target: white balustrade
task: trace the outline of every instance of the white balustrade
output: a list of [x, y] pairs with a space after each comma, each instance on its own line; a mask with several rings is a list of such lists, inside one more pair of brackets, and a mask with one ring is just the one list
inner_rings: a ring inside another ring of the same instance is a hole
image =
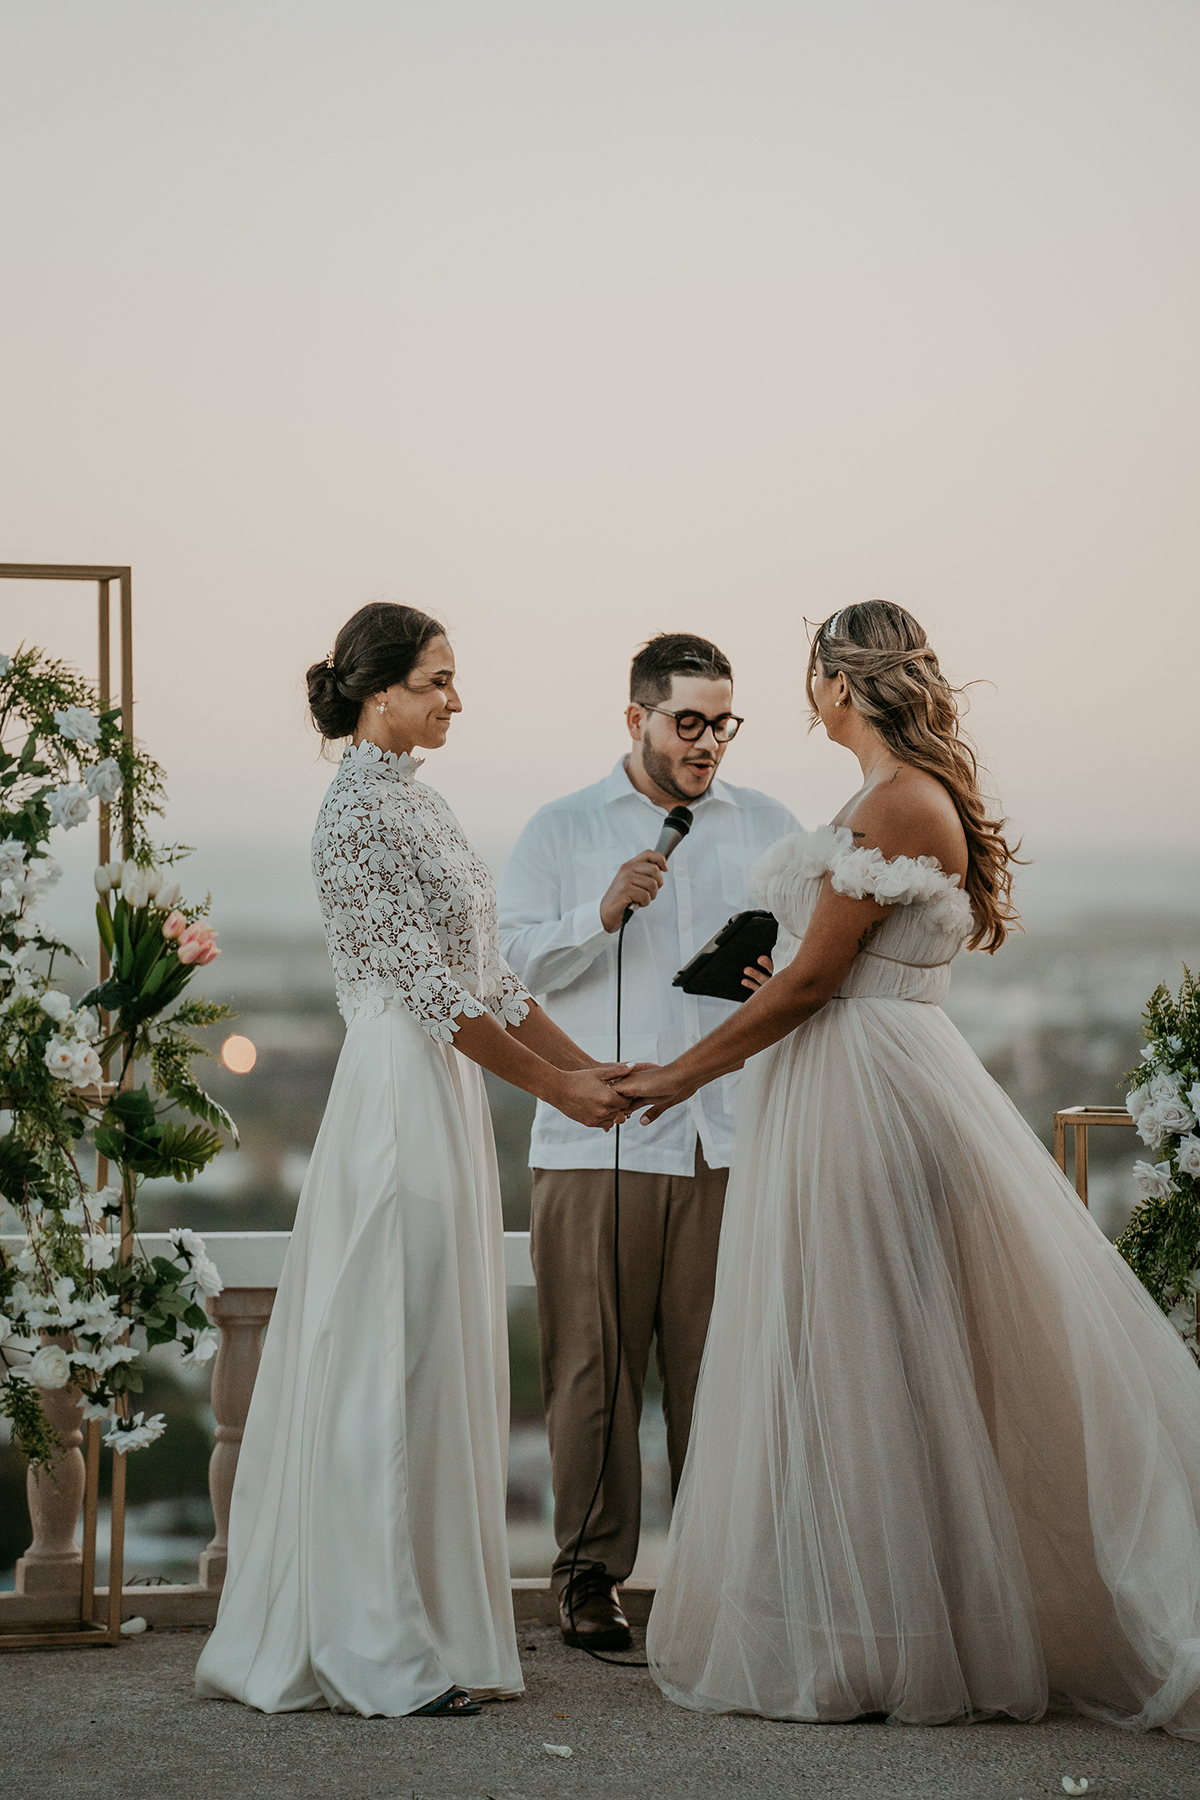
[[[214, 1536], [200, 1558], [199, 1583], [193, 1588], [128, 1589], [141, 1612], [163, 1612], [163, 1623], [210, 1619], [226, 1572], [229, 1509], [240, 1444], [259, 1363], [263, 1331], [268, 1321], [290, 1239], [288, 1232], [205, 1232], [205, 1246], [225, 1285], [221, 1294], [207, 1304], [221, 1341], [212, 1369], [211, 1403], [217, 1424], [208, 1477], [215, 1524]], [[79, 1593], [82, 1554], [74, 1542], [85, 1480], [79, 1414], [73, 1389], [45, 1393], [47, 1414], [62, 1438], [66, 1452], [46, 1478], [28, 1474], [27, 1491], [34, 1538], [17, 1567], [17, 1596]], [[505, 1232], [506, 1281], [510, 1290], [534, 1288], [528, 1232]], [[174, 1250], [166, 1233], [141, 1233], [137, 1242], [146, 1256], [171, 1255]], [[27, 1615], [32, 1601], [0, 1595], [0, 1619], [9, 1610]], [[24, 1238], [4, 1235], [0, 1242], [9, 1252], [20, 1251]], [[127, 1617], [134, 1608], [132, 1601], [123, 1608]]]

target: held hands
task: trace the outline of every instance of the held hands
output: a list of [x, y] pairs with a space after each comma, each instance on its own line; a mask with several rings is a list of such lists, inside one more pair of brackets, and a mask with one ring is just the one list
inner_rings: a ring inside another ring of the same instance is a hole
[[619, 1079], [633, 1075], [644, 1065], [618, 1063], [597, 1065], [581, 1070], [561, 1072], [554, 1096], [545, 1095], [556, 1108], [581, 1125], [608, 1130], [615, 1124], [622, 1124], [631, 1116], [632, 1106], [613, 1084]]
[[621, 866], [600, 903], [600, 915], [605, 931], [612, 934], [618, 930], [627, 906], [641, 907], [650, 904], [657, 896], [667, 870], [667, 860], [656, 851], [649, 850], [638, 854]]
[[651, 1123], [671, 1107], [689, 1098], [700, 1084], [680, 1075], [677, 1063], [656, 1067], [648, 1065], [642, 1070], [635, 1069], [614, 1079], [613, 1087], [632, 1111], [647, 1106], [640, 1122], [644, 1125]]

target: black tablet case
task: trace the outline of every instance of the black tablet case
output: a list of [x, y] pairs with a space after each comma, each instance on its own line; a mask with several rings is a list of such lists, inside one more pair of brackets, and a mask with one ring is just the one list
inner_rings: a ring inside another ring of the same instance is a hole
[[734, 915], [721, 929], [674, 977], [672, 985], [691, 993], [739, 1003], [746, 1000], [754, 990], [743, 985], [745, 967], [756, 964], [759, 956], [773, 952], [778, 932], [778, 920], [768, 911], [757, 909]]

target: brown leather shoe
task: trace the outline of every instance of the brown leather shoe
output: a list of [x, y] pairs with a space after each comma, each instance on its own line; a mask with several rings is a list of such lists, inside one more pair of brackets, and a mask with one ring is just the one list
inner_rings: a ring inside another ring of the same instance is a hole
[[633, 1646], [628, 1622], [616, 1597], [616, 1584], [602, 1568], [578, 1574], [561, 1598], [559, 1610], [560, 1624], [564, 1641], [570, 1646], [601, 1651], [627, 1650]]

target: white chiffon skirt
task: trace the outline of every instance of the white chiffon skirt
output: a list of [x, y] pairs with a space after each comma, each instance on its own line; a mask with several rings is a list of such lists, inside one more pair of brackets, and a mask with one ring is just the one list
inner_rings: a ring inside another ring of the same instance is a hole
[[1088, 1214], [1039, 1142], [939, 1008], [901, 1000], [835, 1000], [809, 1023], [746, 1067], [713, 1308], [685, 1470], [647, 1640], [656, 1682], [682, 1706], [800, 1720], [842, 1720], [869, 1713], [926, 1724], [998, 1714], [1033, 1720], [1055, 1699], [1096, 1717], [1200, 1739], [1200, 1376], [1179, 1338]]
[[505, 1519], [508, 1373], [502, 1215], [492, 1132], [480, 1070], [450, 1047], [436, 1043], [394, 1002], [375, 1018], [357, 1018], [349, 1027], [303, 1191], [256, 1381], [236, 1475], [229, 1532], [229, 1568], [216, 1626], [196, 1670], [199, 1694], [234, 1699], [267, 1712], [328, 1707], [368, 1715], [407, 1714], [456, 1684], [480, 1693], [517, 1693], [523, 1686], [514, 1628]]

